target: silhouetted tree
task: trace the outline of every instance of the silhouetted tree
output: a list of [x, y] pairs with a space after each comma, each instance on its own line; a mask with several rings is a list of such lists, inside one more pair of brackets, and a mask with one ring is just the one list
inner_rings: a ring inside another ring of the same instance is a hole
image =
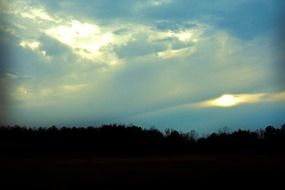
[[248, 130], [239, 130], [232, 132], [213, 133], [205, 138], [198, 138], [198, 134], [193, 130], [188, 133], [181, 133], [172, 129], [166, 129], [164, 134], [155, 128], [147, 129], [132, 125], [128, 126], [115, 124], [105, 125], [99, 127], [94, 127], [90, 126], [85, 128], [81, 127], [76, 127], [68, 128], [66, 127], [58, 128], [54, 126], [47, 128], [29, 128], [17, 126], [10, 127], [0, 126], [0, 154], [23, 153], [53, 153], [57, 154], [74, 153], [156, 153], [178, 153], [203, 152], [207, 153], [230, 152], [252, 152], [257, 151], [262, 152], [278, 152], [280, 153], [285, 151], [285, 125], [282, 125], [281, 128], [275, 128], [271, 126], [252, 132]]

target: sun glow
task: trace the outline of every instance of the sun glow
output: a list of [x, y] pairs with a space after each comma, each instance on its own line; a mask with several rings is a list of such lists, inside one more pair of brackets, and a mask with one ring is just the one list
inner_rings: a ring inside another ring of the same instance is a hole
[[227, 95], [223, 95], [215, 100], [213, 102], [214, 105], [222, 107], [229, 107], [234, 106], [238, 104], [244, 100], [240, 97], [232, 95], [229, 95], [225, 94]]
[[232, 107], [237, 106], [242, 104], [246, 104], [259, 102], [267, 100], [266, 99], [266, 94], [262, 93], [257, 93], [259, 94], [225, 94], [217, 98], [208, 100], [200, 103], [199, 104], [200, 107], [224, 107], [224, 108], [228, 107]]

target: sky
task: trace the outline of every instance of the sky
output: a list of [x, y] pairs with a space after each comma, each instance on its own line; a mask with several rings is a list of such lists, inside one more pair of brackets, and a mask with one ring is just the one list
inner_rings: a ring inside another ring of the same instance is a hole
[[23, 125], [31, 127], [56, 125], [61, 126], [84, 126], [114, 123], [139, 125], [146, 128], [154, 127], [160, 130], [171, 128], [181, 131], [195, 130], [202, 133], [207, 133], [226, 127], [232, 130], [239, 128], [253, 130], [270, 125], [278, 127], [285, 123], [285, 79], [283, 74], [285, 57], [283, 53], [284, 45], [284, 15], [285, 2], [281, 0], [129, 0], [48, 0], [0, 0], [0, 88], [0, 119], [2, 125]]

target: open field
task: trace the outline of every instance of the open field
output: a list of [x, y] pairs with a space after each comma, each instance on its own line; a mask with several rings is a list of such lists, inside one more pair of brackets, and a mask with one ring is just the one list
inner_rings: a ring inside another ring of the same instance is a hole
[[281, 183], [285, 175], [285, 155], [271, 155], [267, 156], [263, 155], [182, 155], [162, 156], [155, 155], [151, 156], [87, 156], [81, 157], [77, 156], [49, 156], [0, 158], [1, 186], [8, 189], [18, 187], [22, 188], [47, 189], [80, 189], [100, 187], [121, 186], [133, 187], [135, 189], [139, 187], [164, 186], [197, 186], [226, 184], [230, 183], [236, 186], [248, 183], [252, 185], [269, 185]]

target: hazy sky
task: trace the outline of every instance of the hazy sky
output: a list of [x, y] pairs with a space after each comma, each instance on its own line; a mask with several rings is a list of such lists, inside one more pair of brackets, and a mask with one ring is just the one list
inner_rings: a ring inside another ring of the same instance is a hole
[[0, 35], [0, 54], [1, 58], [0, 71], [0, 85], [2, 89], [0, 93], [2, 115], [6, 114], [3, 124], [15, 124], [31, 126], [70, 125], [82, 126], [112, 123], [136, 124], [145, 127], [154, 126], [159, 129], [172, 128], [182, 131], [196, 130], [202, 132], [208, 132], [227, 126], [232, 129], [241, 128], [255, 129], [271, 124], [278, 127], [285, 122], [285, 92], [284, 79], [282, 75], [284, 59], [283, 54], [283, 26], [285, 2], [281, 0], [118, 0], [11, 0], [0, 0]]

